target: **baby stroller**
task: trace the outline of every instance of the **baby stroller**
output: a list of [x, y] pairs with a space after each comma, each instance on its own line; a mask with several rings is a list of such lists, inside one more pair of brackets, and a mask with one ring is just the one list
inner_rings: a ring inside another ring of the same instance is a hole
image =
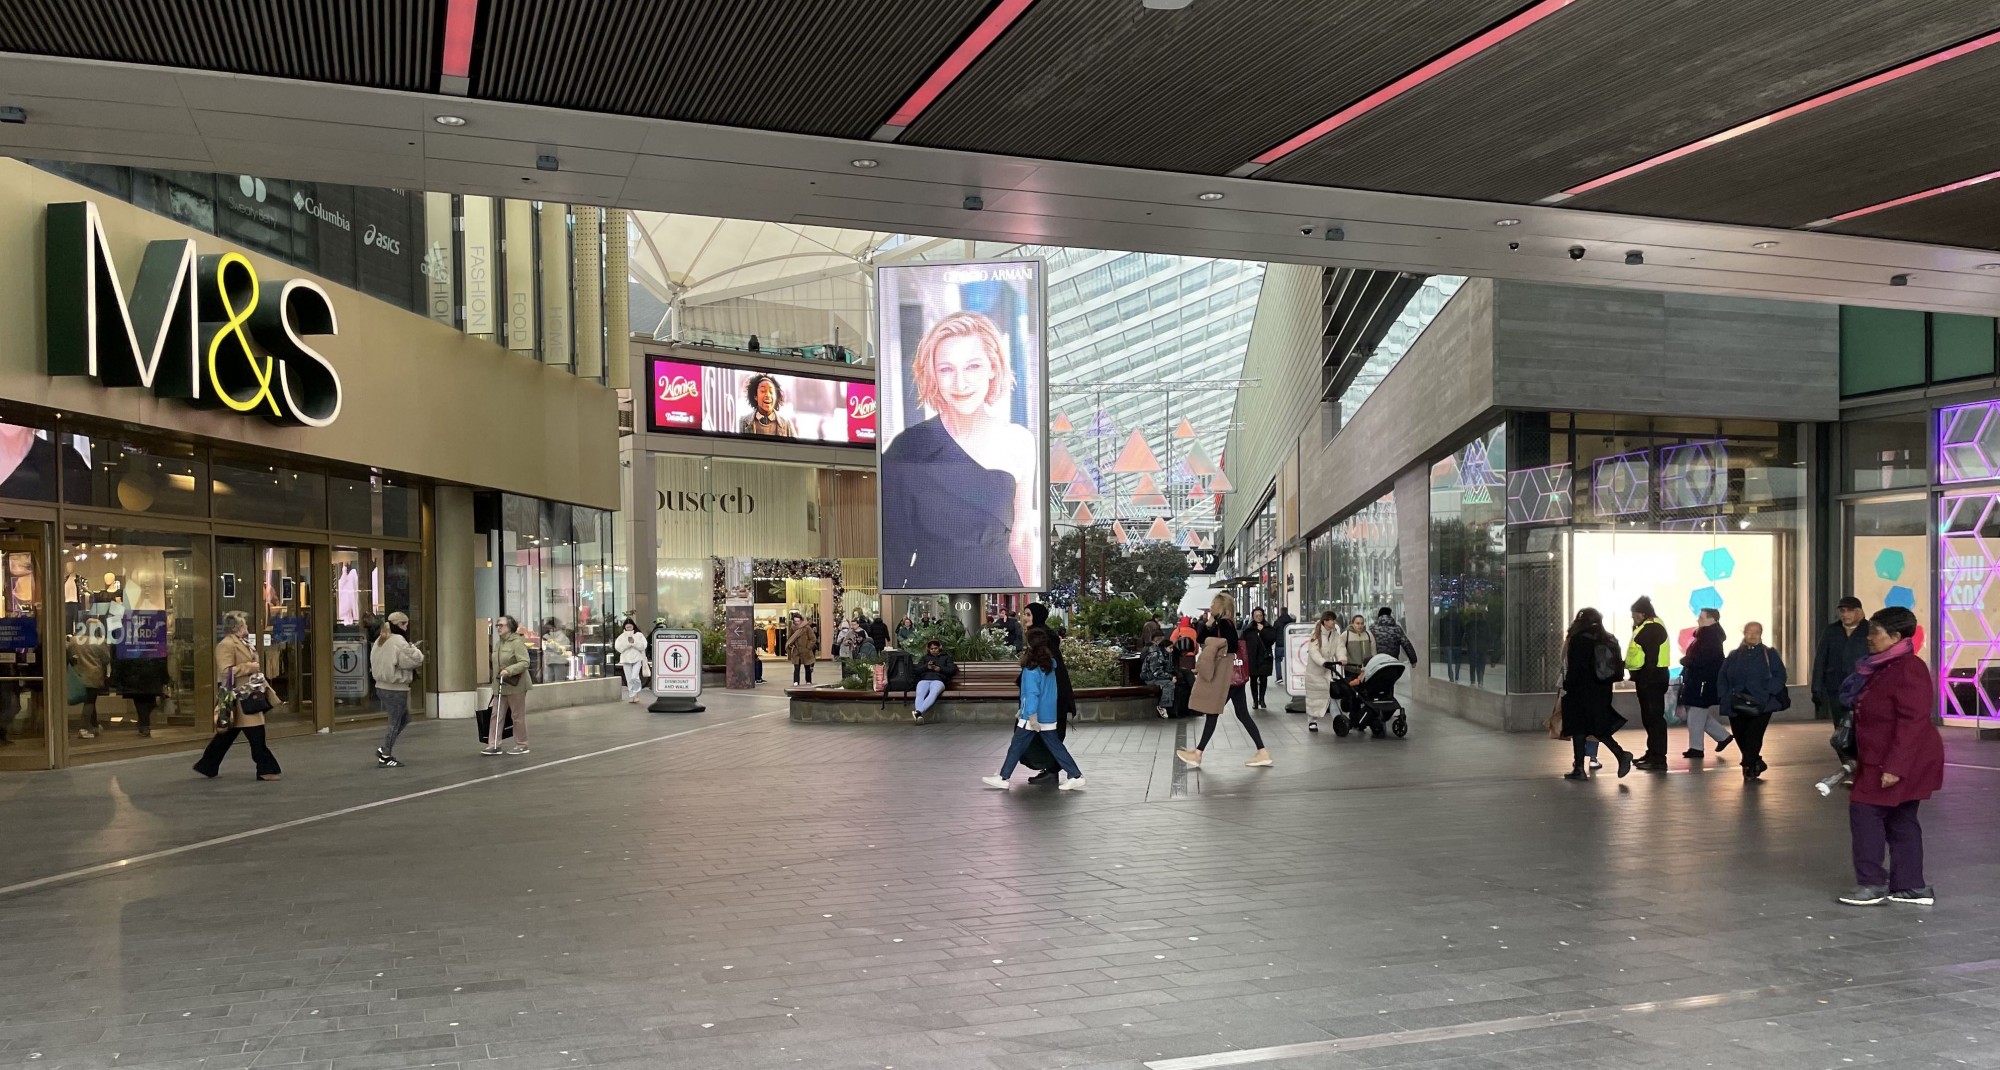
[[1336, 736], [1345, 737], [1350, 731], [1367, 732], [1379, 739], [1391, 733], [1398, 738], [1406, 737], [1408, 729], [1407, 713], [1394, 694], [1394, 688], [1405, 670], [1404, 663], [1391, 654], [1378, 654], [1367, 662], [1358, 680], [1352, 683], [1336, 679], [1332, 689], [1332, 697], [1339, 701], [1342, 711], [1332, 719], [1332, 728]]

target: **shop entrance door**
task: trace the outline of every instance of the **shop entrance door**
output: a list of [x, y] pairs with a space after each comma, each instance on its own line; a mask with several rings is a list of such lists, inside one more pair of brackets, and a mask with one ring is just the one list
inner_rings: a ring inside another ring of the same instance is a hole
[[267, 718], [274, 730], [316, 727], [314, 679], [316, 668], [311, 572], [311, 548], [218, 538], [216, 552], [217, 640], [226, 632], [226, 621], [238, 614], [249, 625], [252, 644], [259, 655], [264, 674], [281, 701]]
[[0, 746], [19, 746], [23, 767], [46, 767], [50, 713], [45, 702], [42, 626], [45, 595], [42, 589], [44, 524], [0, 519], [0, 603]]

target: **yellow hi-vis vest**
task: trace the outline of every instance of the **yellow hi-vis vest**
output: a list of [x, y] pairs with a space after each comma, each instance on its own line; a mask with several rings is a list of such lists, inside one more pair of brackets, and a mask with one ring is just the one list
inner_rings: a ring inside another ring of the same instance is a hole
[[1671, 633], [1666, 633], [1663, 623], [1654, 618], [1648, 618], [1633, 634], [1634, 638], [1627, 643], [1626, 666], [1628, 672], [1635, 672], [1647, 667], [1645, 663], [1645, 651], [1636, 638], [1638, 632], [1650, 625], [1659, 624], [1667, 637], [1660, 645], [1655, 658], [1657, 664], [1651, 667], [1664, 669], [1669, 668], [1669, 655], [1671, 643]]

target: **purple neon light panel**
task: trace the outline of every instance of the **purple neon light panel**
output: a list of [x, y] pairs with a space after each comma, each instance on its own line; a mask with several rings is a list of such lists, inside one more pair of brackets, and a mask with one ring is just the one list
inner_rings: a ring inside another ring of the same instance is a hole
[[1939, 502], [1940, 682], [1944, 714], [1951, 716], [2000, 718], [2000, 582], [2000, 496], [1990, 492], [1944, 496]]
[[1651, 476], [1651, 451], [1642, 451], [1597, 458], [1593, 464], [1592, 481], [1592, 497], [1594, 512], [1600, 517], [1628, 515], [1648, 511]]
[[1532, 468], [1511, 470], [1507, 473], [1508, 489], [1508, 523], [1514, 526], [1566, 522], [1572, 519], [1572, 469], [1568, 463]]
[[1670, 510], [1705, 508], [1714, 509], [1725, 505], [1728, 495], [1728, 455], [1725, 442], [1720, 439], [1666, 447], [1659, 449], [1659, 475], [1661, 507]]
[[1962, 483], [2000, 478], [2000, 401], [1986, 401], [1940, 409], [1938, 414], [1939, 456], [1939, 478], [1942, 483]]

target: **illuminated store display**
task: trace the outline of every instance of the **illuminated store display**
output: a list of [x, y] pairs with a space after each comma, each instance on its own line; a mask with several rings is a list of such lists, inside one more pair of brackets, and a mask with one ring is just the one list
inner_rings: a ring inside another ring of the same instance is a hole
[[2000, 605], [2000, 540], [1993, 539], [1993, 524], [2000, 524], [2000, 493], [1982, 492], [1943, 496], [1939, 502], [1938, 571], [1941, 602], [1939, 654], [1943, 711], [1947, 716], [2000, 717]]

